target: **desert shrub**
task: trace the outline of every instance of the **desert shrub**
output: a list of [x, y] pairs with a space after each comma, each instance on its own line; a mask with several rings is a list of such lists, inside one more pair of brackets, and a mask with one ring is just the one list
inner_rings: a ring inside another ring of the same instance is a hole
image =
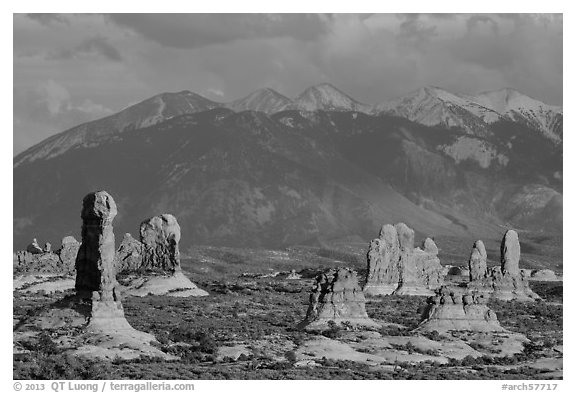
[[440, 341], [442, 340], [442, 336], [440, 335], [438, 331], [434, 330], [430, 332], [424, 332], [422, 335], [431, 340], [436, 341]]
[[342, 332], [340, 326], [333, 321], [331, 320], [332, 321], [328, 321], [328, 329], [322, 331], [322, 335], [326, 337], [331, 339], [335, 339], [341, 336]]
[[20, 360], [14, 362], [13, 369], [13, 378], [27, 380], [55, 380], [59, 379], [82, 380], [116, 379], [117, 377], [109, 363], [62, 355], [46, 355], [39, 353], [32, 353]]

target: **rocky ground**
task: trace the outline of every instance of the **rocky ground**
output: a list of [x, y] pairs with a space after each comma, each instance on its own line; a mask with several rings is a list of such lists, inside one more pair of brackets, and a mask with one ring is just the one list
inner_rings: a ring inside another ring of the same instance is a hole
[[[156, 335], [158, 348], [182, 359], [169, 361], [152, 358], [133, 360], [111, 359], [107, 361], [86, 360], [65, 355], [53, 339], [56, 331], [30, 332], [27, 339], [20, 339], [15, 343], [14, 378], [33, 379], [244, 379], [484, 379], [562, 379], [562, 282], [531, 282], [531, 288], [543, 298], [543, 302], [524, 303], [495, 301], [488, 305], [495, 311], [502, 326], [512, 333], [501, 335], [486, 335], [461, 332], [446, 336], [430, 333], [416, 335], [410, 332], [419, 322], [419, 310], [425, 303], [425, 296], [387, 296], [370, 299], [366, 306], [368, 316], [384, 326], [370, 331], [354, 331], [342, 326], [334, 326], [321, 333], [299, 331], [294, 327], [305, 318], [314, 273], [318, 267], [351, 266], [363, 272], [365, 263], [361, 253], [350, 252], [353, 248], [322, 248], [302, 247], [279, 251], [199, 247], [182, 260], [182, 268], [197, 285], [208, 292], [210, 296], [187, 298], [160, 296], [126, 297], [123, 301], [126, 318], [135, 329]], [[27, 284], [23, 284], [20, 290], [14, 292], [14, 323], [63, 297], [67, 292], [26, 292]], [[287, 280], [286, 275], [292, 268], [303, 274], [301, 279]], [[515, 332], [530, 338], [531, 344], [515, 339]]]

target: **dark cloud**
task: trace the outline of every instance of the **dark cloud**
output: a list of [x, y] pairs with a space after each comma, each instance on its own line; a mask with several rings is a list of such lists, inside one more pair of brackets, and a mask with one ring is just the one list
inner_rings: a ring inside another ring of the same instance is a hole
[[499, 34], [499, 26], [497, 22], [492, 18], [486, 15], [472, 15], [467, 21], [466, 23], [469, 33], [477, 27], [485, 24], [489, 25], [491, 29], [494, 34]]
[[16, 151], [54, 133], [162, 92], [188, 89], [221, 101], [232, 100], [246, 95], [258, 88], [269, 86], [289, 96], [295, 96], [311, 85], [328, 81], [360, 101], [370, 104], [382, 102], [426, 85], [436, 85], [457, 93], [474, 94], [482, 91], [511, 87], [552, 105], [562, 105], [563, 62], [562, 15], [558, 14], [420, 14], [398, 15], [393, 14], [271, 15], [190, 14], [102, 15], [27, 16], [23, 14], [14, 14], [14, 85], [19, 93], [14, 99], [14, 138]]
[[119, 26], [127, 27], [140, 34], [144, 37], [167, 47], [180, 48], [196, 48], [216, 44], [223, 44], [239, 40], [278, 37], [291, 37], [295, 39], [305, 41], [313, 39], [325, 31], [325, 25], [322, 18], [318, 15], [298, 14], [185, 14], [112, 14], [108, 17]]
[[437, 35], [436, 28], [435, 26], [426, 26], [419, 18], [419, 14], [406, 14], [406, 20], [400, 24], [400, 28], [398, 36], [404, 41], [412, 41], [418, 43], [420, 43], [428, 41], [432, 38]]
[[43, 25], [49, 25], [55, 23], [69, 24], [65, 16], [61, 14], [49, 13], [32, 13], [30, 14], [26, 14], [27, 17], [38, 22]]
[[73, 59], [88, 55], [96, 55], [101, 56], [109, 60], [119, 62], [117, 61], [122, 61], [123, 58], [118, 49], [114, 46], [104, 37], [96, 36], [98, 37], [92, 37], [85, 40], [75, 47], [71, 49], [67, 49], [59, 50], [55, 52], [49, 53], [48, 58], [59, 60], [64, 60]]

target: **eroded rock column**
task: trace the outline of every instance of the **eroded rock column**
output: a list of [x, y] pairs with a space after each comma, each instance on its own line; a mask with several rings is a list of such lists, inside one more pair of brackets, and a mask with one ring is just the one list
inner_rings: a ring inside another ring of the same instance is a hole
[[181, 271], [180, 262], [179, 242], [181, 236], [180, 227], [175, 217], [170, 214], [163, 214], [146, 220], [140, 225], [140, 240], [143, 246], [143, 268], [147, 270], [154, 270], [170, 272]]

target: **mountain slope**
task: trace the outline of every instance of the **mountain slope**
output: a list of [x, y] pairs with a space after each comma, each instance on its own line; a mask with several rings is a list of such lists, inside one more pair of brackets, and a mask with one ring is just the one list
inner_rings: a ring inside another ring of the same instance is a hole
[[491, 92], [486, 92], [475, 96], [457, 95], [436, 87], [424, 87], [405, 96], [376, 105], [371, 112], [375, 114], [386, 114], [402, 117], [426, 126], [437, 126], [447, 128], [458, 128], [471, 135], [486, 136], [490, 124], [503, 120], [508, 120], [526, 125], [530, 128], [539, 132], [549, 139], [557, 143], [562, 141], [562, 112], [561, 108], [548, 105], [511, 89], [503, 89]]
[[320, 110], [327, 111], [351, 111], [368, 112], [370, 107], [357, 101], [330, 84], [326, 83], [313, 86], [308, 88], [294, 99], [294, 103], [287, 108], [305, 111], [316, 111]]
[[549, 138], [560, 142], [562, 138], [561, 127], [562, 129], [562, 109], [559, 107], [547, 105], [528, 96], [522, 94], [512, 89], [502, 89], [495, 91], [482, 93], [471, 98], [476, 102], [499, 113], [503, 116], [513, 121], [520, 122], [524, 122], [531, 127], [538, 130]]
[[245, 97], [224, 105], [225, 107], [237, 112], [249, 110], [254, 111], [259, 111], [268, 114], [279, 112], [287, 108], [293, 101], [270, 88], [265, 88], [257, 90]]
[[18, 155], [14, 161], [14, 166], [40, 159], [52, 158], [62, 154], [71, 149], [81, 147], [91, 147], [118, 134], [128, 130], [138, 129], [153, 125], [182, 114], [201, 112], [221, 106], [223, 104], [216, 103], [189, 91], [183, 91], [178, 93], [165, 93], [157, 95], [125, 109], [113, 115], [80, 125], [62, 133], [53, 136]]
[[349, 235], [372, 236], [384, 222], [406, 221], [420, 232], [457, 235], [468, 232], [441, 214], [422, 208], [397, 192], [386, 182], [343, 157], [337, 144], [323, 138], [313, 139], [261, 113], [253, 112], [234, 113], [223, 108], [203, 113], [181, 116], [147, 128], [123, 133], [113, 141], [93, 148], [78, 148], [47, 160], [37, 160], [15, 168], [14, 200], [15, 222], [14, 236], [15, 244], [21, 247], [32, 236], [56, 242], [64, 235], [71, 234], [78, 236], [80, 203], [84, 194], [94, 189], [107, 189], [115, 198], [120, 210], [114, 224], [118, 232], [137, 232], [139, 223], [147, 217], [164, 212], [175, 213], [182, 227], [184, 247], [194, 244], [277, 247], [290, 244], [315, 242]]
[[[392, 106], [369, 112], [366, 107], [327, 84], [310, 88], [293, 101], [265, 88], [231, 104], [219, 104], [189, 92], [160, 94], [104, 119], [84, 124], [47, 139], [14, 158], [14, 246], [22, 249], [34, 236], [57, 244], [63, 235], [78, 235], [79, 204], [85, 193], [102, 188], [112, 193], [121, 209], [115, 223], [119, 232], [137, 232], [140, 221], [158, 213], [176, 214], [185, 234], [182, 245], [203, 244], [276, 247], [298, 243], [317, 243], [351, 235], [369, 240], [383, 223], [403, 221], [423, 235], [446, 235], [476, 239], [500, 236], [502, 227], [562, 233], [562, 145], [524, 120], [495, 112], [524, 107], [515, 100], [494, 96], [478, 99], [495, 110], [437, 88], [425, 88]], [[555, 123], [561, 136], [562, 119]]]

